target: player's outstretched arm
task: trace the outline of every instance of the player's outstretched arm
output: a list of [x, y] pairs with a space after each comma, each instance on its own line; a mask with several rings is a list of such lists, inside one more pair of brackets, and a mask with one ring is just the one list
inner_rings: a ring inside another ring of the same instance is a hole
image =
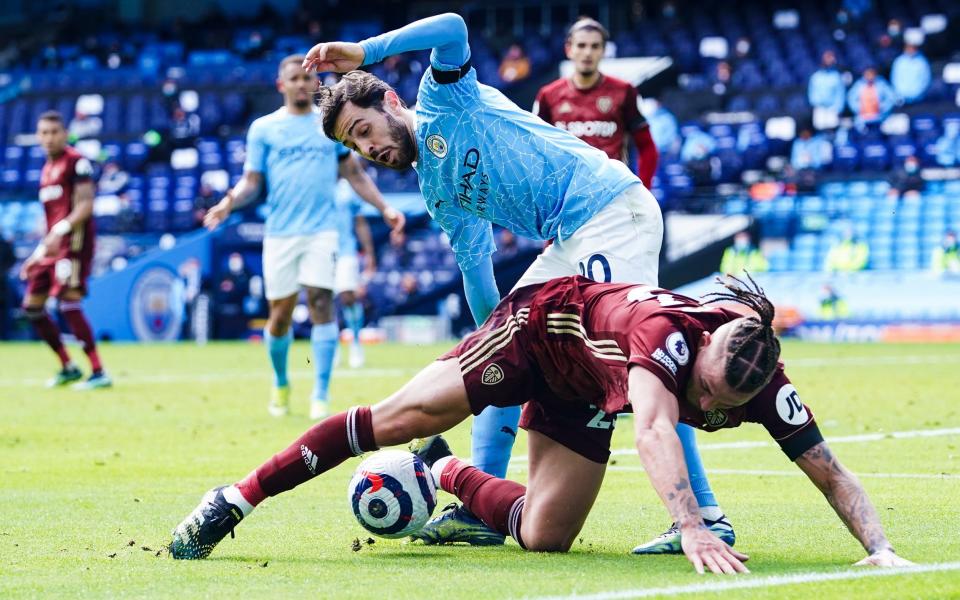
[[478, 327], [482, 324], [500, 301], [500, 294], [496, 283], [491, 256], [487, 256], [478, 265], [462, 271], [466, 299], [471, 312]]
[[821, 491], [852, 534], [857, 538], [869, 555], [855, 564], [886, 567], [909, 566], [912, 562], [896, 555], [892, 546], [886, 537], [874, 507], [856, 476], [842, 465], [832, 453], [825, 442], [820, 442], [796, 459], [796, 463]]
[[385, 222], [391, 229], [391, 234], [396, 235], [403, 231], [405, 224], [405, 216], [387, 203], [373, 181], [361, 166], [356, 157], [351, 154], [339, 162], [339, 174], [347, 180], [353, 189], [361, 199], [375, 207], [381, 214]]
[[733, 574], [750, 572], [743, 564], [749, 557], [736, 551], [710, 533], [703, 522], [697, 501], [691, 489], [681, 444], [676, 432], [678, 417], [677, 400], [657, 377], [641, 367], [631, 367], [628, 378], [628, 394], [635, 413], [635, 443], [645, 470], [656, 491], [681, 531], [681, 544], [685, 555], [699, 573], [704, 574], [704, 567], [717, 574]]
[[416, 21], [406, 26], [357, 43], [333, 42], [316, 44], [306, 55], [303, 66], [306, 70], [346, 72], [364, 65], [375, 64], [390, 56], [411, 51], [432, 49], [431, 61], [434, 66], [442, 70], [454, 70], [465, 64], [470, 56], [466, 24], [458, 14], [447, 13]]
[[236, 185], [226, 193], [219, 203], [214, 206], [204, 215], [203, 224], [208, 230], [215, 230], [233, 211], [246, 205], [258, 195], [263, 179], [262, 173], [255, 171], [246, 171]]

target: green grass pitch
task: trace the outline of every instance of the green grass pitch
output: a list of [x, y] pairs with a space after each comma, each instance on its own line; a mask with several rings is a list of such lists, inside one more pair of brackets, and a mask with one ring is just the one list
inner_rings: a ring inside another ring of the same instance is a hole
[[[91, 597], [518, 598], [593, 594], [594, 598], [648, 597], [652, 589], [671, 596], [713, 597], [732, 581], [747, 586], [727, 593], [739, 598], [960, 598], [960, 346], [785, 344], [785, 362], [803, 400], [812, 407], [824, 433], [843, 462], [860, 475], [899, 554], [923, 564], [941, 564], [940, 571], [854, 578], [865, 573], [849, 566], [864, 555], [820, 494], [774, 445], [729, 448], [729, 442], [761, 441], [768, 437], [757, 424], [699, 437], [711, 482], [738, 535], [737, 548], [751, 555], [752, 574], [735, 578], [696, 575], [683, 557], [634, 557], [628, 553], [635, 544], [659, 533], [670, 521], [630, 450], [630, 421], [622, 422], [613, 436], [615, 449], [604, 487], [580, 538], [569, 555], [526, 554], [510, 540], [505, 548], [423, 547], [382, 539], [353, 551], [353, 539], [368, 537], [347, 509], [346, 485], [357, 462], [353, 460], [288, 494], [267, 501], [205, 561], [175, 562], [160, 551], [173, 527], [212, 485], [234, 482], [311, 425], [305, 415], [310, 384], [309, 346], [299, 341], [291, 351], [294, 394], [293, 416], [278, 420], [266, 415], [269, 374], [263, 346], [247, 343], [192, 345], [104, 345], [102, 354], [117, 385], [97, 392], [43, 389], [55, 360], [41, 344], [0, 344], [0, 598]], [[336, 370], [333, 383], [335, 409], [376, 402], [446, 348], [383, 346], [368, 348], [368, 368]], [[469, 422], [449, 434], [453, 448], [469, 454]], [[522, 460], [515, 461], [510, 477], [525, 480]], [[935, 433], [927, 436], [890, 436], [899, 431]], [[525, 456], [522, 433], [514, 457]], [[793, 584], [772, 577], [798, 575]], [[688, 596], [691, 584], [708, 586]]]

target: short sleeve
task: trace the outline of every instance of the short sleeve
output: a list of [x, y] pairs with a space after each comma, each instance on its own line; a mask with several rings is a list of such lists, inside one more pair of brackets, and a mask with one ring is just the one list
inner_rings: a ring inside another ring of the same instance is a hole
[[463, 272], [476, 266], [497, 250], [493, 235], [491, 223], [474, 215], [462, 211], [452, 212], [444, 212], [442, 206], [434, 216], [437, 221], [450, 238], [450, 242], [458, 265]]
[[533, 107], [532, 112], [547, 123], [552, 123], [552, 117], [548, 98], [544, 91], [545, 88], [541, 88], [538, 92]]
[[92, 181], [93, 175], [93, 164], [86, 158], [81, 156], [74, 161], [72, 167], [73, 171], [72, 176], [72, 183], [82, 183]]
[[642, 367], [659, 378], [667, 390], [679, 398], [686, 385], [692, 365], [692, 360], [688, 337], [688, 333], [669, 317], [664, 315], [645, 319], [641, 326], [635, 327], [628, 339], [630, 351], [627, 365]]
[[441, 84], [436, 81], [431, 69], [426, 70], [421, 80], [417, 98], [417, 109], [441, 114], [454, 110], [464, 111], [473, 108], [479, 101], [479, 88], [475, 69], [471, 68], [463, 77], [454, 83]]
[[625, 99], [623, 105], [623, 119], [627, 130], [635, 131], [649, 126], [645, 118], [641, 113], [639, 104], [641, 100], [635, 88], [630, 85], [627, 90]]
[[267, 143], [265, 136], [265, 128], [261, 125], [259, 120], [252, 123], [247, 133], [246, 144], [246, 159], [244, 165], [244, 172], [250, 171], [262, 173], [266, 173]]
[[811, 410], [803, 404], [796, 389], [785, 374], [781, 365], [765, 388], [746, 404], [745, 420], [762, 424], [790, 459], [794, 460], [815, 445], [823, 441], [823, 437], [816, 424]]

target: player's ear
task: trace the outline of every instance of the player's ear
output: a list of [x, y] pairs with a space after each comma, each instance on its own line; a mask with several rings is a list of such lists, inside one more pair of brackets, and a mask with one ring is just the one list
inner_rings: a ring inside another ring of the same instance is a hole
[[275, 81], [275, 85], [277, 90], [279, 93], [283, 93], [284, 89], [283, 85], [283, 81], [281, 77], [277, 77]]
[[400, 107], [401, 109], [402, 103], [399, 97], [394, 90], [387, 90], [384, 95], [384, 104], [388, 109], [392, 113], [396, 113]]
[[700, 337], [698, 344], [698, 349], [704, 348], [710, 345], [712, 338], [711, 333], [707, 331], [703, 331]]

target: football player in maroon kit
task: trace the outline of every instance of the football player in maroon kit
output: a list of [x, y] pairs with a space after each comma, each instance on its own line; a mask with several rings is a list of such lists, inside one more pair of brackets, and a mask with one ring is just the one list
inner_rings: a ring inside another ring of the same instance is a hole
[[[816, 485], [869, 555], [856, 564], [903, 567], [912, 563], [896, 555], [860, 482], [831, 454], [809, 409], [802, 402], [779, 362], [780, 346], [773, 329], [774, 307], [756, 284], [733, 279], [713, 298], [744, 304], [757, 314], [748, 316], [646, 285], [597, 283], [581, 277], [567, 277], [520, 288], [504, 298], [481, 328], [421, 372], [395, 394], [372, 407], [356, 407], [320, 422], [237, 484], [212, 489], [174, 531], [170, 554], [179, 559], [205, 558], [222, 539], [265, 498], [287, 491], [356, 455], [430, 435], [411, 448], [427, 463], [438, 486], [458, 497], [482, 522], [531, 551], [567, 551], [573, 544], [595, 500], [604, 475], [617, 412], [633, 409], [636, 447], [651, 482], [682, 533], [682, 550], [698, 572], [744, 573], [746, 557], [713, 535], [705, 526], [690, 485], [676, 426], [679, 420], [710, 432], [749, 421], [762, 424], [785, 453]], [[527, 486], [491, 476], [452, 456], [440, 433], [489, 407], [524, 404], [521, 424], [528, 432], [529, 477]]]
[[628, 83], [601, 73], [599, 67], [609, 35], [601, 23], [589, 18], [581, 18], [569, 28], [565, 45], [566, 57], [574, 63], [574, 74], [569, 78], [561, 78], [541, 88], [536, 97], [533, 112], [545, 121], [570, 132], [592, 146], [605, 151], [610, 158], [626, 162], [628, 157], [627, 136], [632, 137], [638, 153], [636, 173], [647, 188], [651, 188], [652, 178], [656, 170], [659, 156], [647, 123], [639, 109], [636, 89]]
[[97, 351], [93, 331], [82, 310], [81, 302], [87, 291], [86, 283], [89, 276], [94, 252], [94, 222], [92, 216], [94, 194], [93, 169], [90, 162], [67, 144], [67, 133], [62, 116], [51, 110], [40, 115], [37, 126], [37, 137], [47, 156], [41, 175], [39, 196], [44, 208], [47, 226], [47, 233], [34, 252], [21, 266], [20, 276], [28, 282], [23, 307], [38, 336], [47, 343], [60, 359], [62, 370], [47, 383], [49, 387], [64, 385], [82, 379], [82, 372], [71, 360], [61, 338], [59, 329], [45, 309], [46, 300], [50, 297], [58, 299], [60, 313], [82, 346], [90, 362], [92, 373], [87, 380], [75, 385], [75, 389], [92, 389], [110, 387], [113, 383], [104, 370]]

